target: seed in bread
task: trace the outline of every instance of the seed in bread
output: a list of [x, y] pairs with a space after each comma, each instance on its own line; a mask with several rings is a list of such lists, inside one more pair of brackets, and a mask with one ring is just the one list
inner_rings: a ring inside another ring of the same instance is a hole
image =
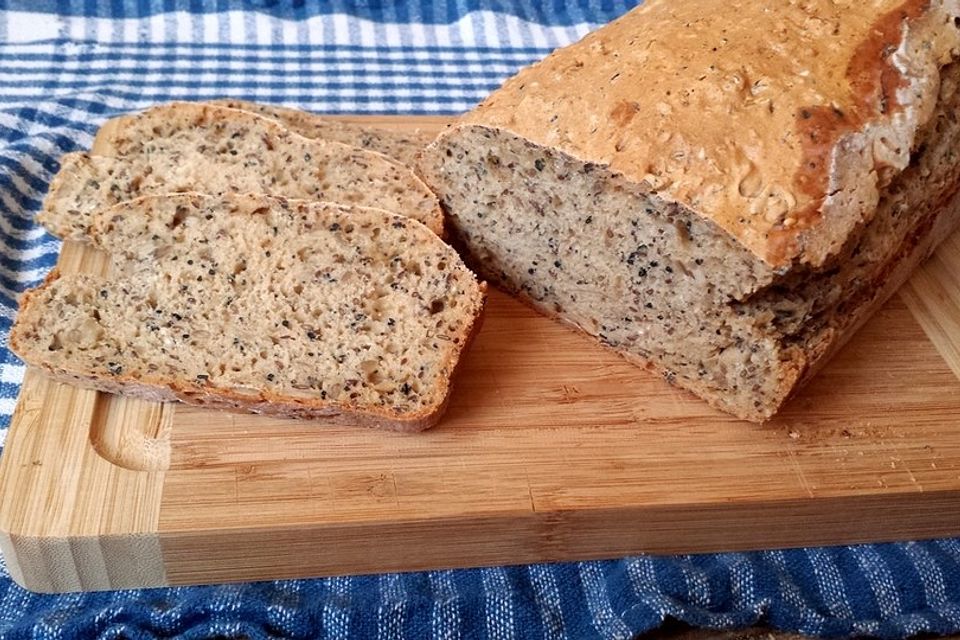
[[10, 340], [11, 348], [27, 362], [68, 381], [106, 391], [128, 393], [156, 400], [179, 400], [193, 404], [403, 430], [420, 430], [437, 422], [446, 404], [455, 367], [478, 325], [485, 291], [454, 251], [427, 228], [412, 219], [375, 209], [247, 195], [182, 194], [142, 197], [94, 214], [89, 240], [112, 255], [112, 277], [52, 274], [42, 286], [25, 294]]

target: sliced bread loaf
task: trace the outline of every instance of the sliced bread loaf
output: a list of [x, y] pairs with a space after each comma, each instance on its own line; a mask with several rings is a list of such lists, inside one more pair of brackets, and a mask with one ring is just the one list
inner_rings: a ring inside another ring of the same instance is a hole
[[406, 217], [375, 209], [247, 195], [178, 194], [130, 200], [91, 216], [90, 241], [112, 255], [110, 277], [52, 273], [42, 286], [25, 294], [10, 339], [11, 348], [25, 361], [67, 381], [107, 391], [127, 393], [155, 400], [178, 400], [192, 404], [410, 431], [429, 427], [438, 420], [446, 404], [456, 364], [480, 322], [485, 290], [452, 249], [423, 225]]
[[417, 132], [413, 133], [397, 131], [371, 126], [333, 120], [311, 113], [295, 109], [240, 100], [226, 99], [212, 102], [220, 105], [253, 112], [276, 120], [291, 130], [306, 137], [339, 142], [381, 153], [408, 166], [414, 166], [417, 154], [433, 140], [434, 136]]
[[194, 103], [171, 103], [113, 122], [98, 139], [98, 145], [109, 149], [111, 157], [75, 153], [65, 155], [37, 219], [58, 237], [83, 240], [93, 211], [115, 203], [145, 195], [190, 191], [213, 194], [255, 192], [300, 199], [331, 201], [380, 208], [419, 220], [439, 235], [444, 229], [437, 197], [408, 169], [380, 154], [338, 143], [309, 139], [292, 132], [275, 121], [246, 111]]
[[892, 0], [845, 7], [823, 0], [799, 3], [745, 3], [735, 12], [722, 0], [691, 3], [649, 0], [622, 18], [519, 73], [425, 150], [419, 169], [449, 212], [448, 224], [484, 274], [545, 312], [562, 318], [642, 366], [649, 367], [737, 416], [756, 421], [768, 420], [960, 220], [960, 122], [959, 9], [952, 3]]

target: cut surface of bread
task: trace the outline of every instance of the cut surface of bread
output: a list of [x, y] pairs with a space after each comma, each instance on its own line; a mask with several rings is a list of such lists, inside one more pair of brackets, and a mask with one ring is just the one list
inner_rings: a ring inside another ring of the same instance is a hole
[[[841, 234], [831, 223], [845, 225], [844, 214], [825, 208], [804, 232], [828, 239], [832, 249], [801, 240], [785, 248], [774, 237], [786, 228], [783, 219], [758, 220], [747, 202], [765, 189], [794, 149], [751, 177], [736, 167], [738, 143], [767, 130], [745, 126], [753, 107], [722, 103], [732, 114], [670, 116], [696, 103], [695, 89], [709, 96], [727, 86], [679, 63], [673, 54], [658, 60], [671, 96], [655, 96], [635, 108], [626, 99], [643, 87], [601, 74], [621, 68], [627, 78], [646, 72], [613, 55], [640, 56], [643, 50], [624, 50], [622, 42], [675, 28], [671, 6], [682, 14], [691, 7], [652, 0], [630, 20], [612, 24], [609, 36], [599, 33], [520, 74], [444, 134], [423, 153], [419, 169], [447, 209], [451, 231], [468, 251], [470, 262], [488, 278], [544, 311], [573, 325], [630, 359], [689, 389], [721, 409], [755, 422], [769, 419], [960, 221], [960, 125], [959, 64], [943, 63], [945, 45], [957, 41], [957, 27], [937, 2], [911, 13], [874, 16], [890, 38], [903, 36], [903, 63], [911, 73], [902, 86], [920, 86], [911, 104], [888, 102], [876, 120], [901, 129], [882, 144], [907, 139], [894, 162], [881, 145], [869, 156], [876, 173], [862, 183], [848, 175], [831, 178], [839, 196], [870, 196], [849, 206], [867, 206], [862, 219]], [[711, 0], [701, 5], [704, 25], [750, 19], [752, 8], [772, 13], [796, 11], [796, 6], [754, 4], [737, 13]], [[800, 40], [789, 46], [818, 46], [823, 64], [845, 70], [851, 42], [838, 49], [790, 30], [783, 38]], [[750, 46], [745, 32], [737, 24], [731, 29], [730, 52]], [[778, 129], [777, 137], [805, 131], [802, 101], [796, 105], [797, 129]], [[715, 169], [728, 176], [716, 191], [703, 177]], [[860, 30], [851, 16], [832, 13], [842, 30]], [[791, 81], [787, 67], [763, 81], [774, 86]], [[648, 163], [658, 169], [661, 182], [640, 175]], [[662, 113], [653, 120], [640, 118], [659, 101]], [[789, 91], [780, 96], [775, 108], [791, 107]], [[826, 84], [837, 80], [833, 75], [801, 81]], [[704, 146], [701, 157], [698, 145], [728, 140], [732, 146]], [[590, 99], [594, 104], [574, 113], [571, 106]], [[818, 201], [808, 193], [795, 211]], [[735, 61], [717, 52], [712, 65]], [[663, 132], [662, 149], [648, 138]], [[732, 203], [742, 198], [739, 222]], [[861, 122], [870, 137], [879, 131]], [[735, 60], [753, 69], [755, 60]], [[535, 95], [526, 89], [539, 81]]]
[[407, 166], [415, 166], [417, 154], [433, 140], [434, 136], [417, 132], [396, 131], [379, 127], [333, 120], [316, 114], [291, 108], [242, 100], [224, 99], [211, 103], [252, 112], [276, 120], [293, 131], [305, 137], [334, 141], [366, 149], [383, 154]]
[[94, 210], [144, 195], [183, 192], [199, 192], [211, 194], [256, 192], [279, 196], [380, 208], [419, 220], [439, 235], [444, 231], [438, 200], [425, 184], [409, 169], [380, 154], [335, 142], [309, 139], [292, 132], [271, 119], [241, 110], [195, 103], [171, 103], [120, 119], [105, 129], [110, 133], [101, 141], [112, 157], [76, 153], [64, 155], [38, 218], [45, 227], [61, 238], [84, 240]]
[[403, 430], [418, 430], [434, 425], [445, 407], [454, 370], [473, 333], [478, 330], [485, 291], [451, 248], [419, 222], [381, 210], [249, 195], [175, 195], [142, 197], [101, 211], [92, 217], [89, 240], [111, 254], [111, 276], [52, 274], [42, 286], [25, 294], [9, 343], [23, 360], [62, 379], [102, 390], [217, 407]]

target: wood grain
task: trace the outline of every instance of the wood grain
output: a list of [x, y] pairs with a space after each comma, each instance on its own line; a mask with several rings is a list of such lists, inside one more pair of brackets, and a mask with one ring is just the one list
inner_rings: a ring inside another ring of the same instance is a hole
[[[0, 543], [16, 580], [36, 590], [102, 589], [139, 584], [180, 584], [610, 557], [641, 552], [691, 552], [887, 540], [960, 534], [960, 381], [948, 364], [960, 336], [951, 305], [959, 305], [957, 238], [953, 238], [908, 287], [904, 300], [892, 299], [777, 419], [762, 427], [736, 421], [500, 293], [492, 292], [486, 323], [466, 359], [444, 422], [426, 433], [405, 435], [152, 404], [72, 389], [29, 371], [0, 466]], [[60, 262], [64, 271], [103, 266], [81, 246], [67, 244]], [[377, 125], [439, 127], [440, 120], [377, 119]]]
[[956, 233], [946, 240], [931, 259], [919, 267], [899, 293], [939, 352], [956, 375], [960, 378], [960, 277], [960, 233]]

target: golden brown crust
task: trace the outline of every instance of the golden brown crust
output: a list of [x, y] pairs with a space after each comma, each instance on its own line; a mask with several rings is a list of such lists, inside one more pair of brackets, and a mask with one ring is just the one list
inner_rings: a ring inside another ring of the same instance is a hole
[[712, 220], [768, 264], [781, 268], [797, 261], [818, 265], [836, 252], [876, 208], [878, 193], [889, 176], [906, 166], [916, 130], [926, 121], [935, 102], [939, 67], [956, 55], [960, 40], [953, 19], [959, 10], [953, 3], [916, 0], [876, 0], [854, 3], [823, 0], [802, 3], [707, 0], [697, 3], [650, 0], [627, 15], [515, 76], [459, 124], [498, 127], [585, 161], [599, 163]]

